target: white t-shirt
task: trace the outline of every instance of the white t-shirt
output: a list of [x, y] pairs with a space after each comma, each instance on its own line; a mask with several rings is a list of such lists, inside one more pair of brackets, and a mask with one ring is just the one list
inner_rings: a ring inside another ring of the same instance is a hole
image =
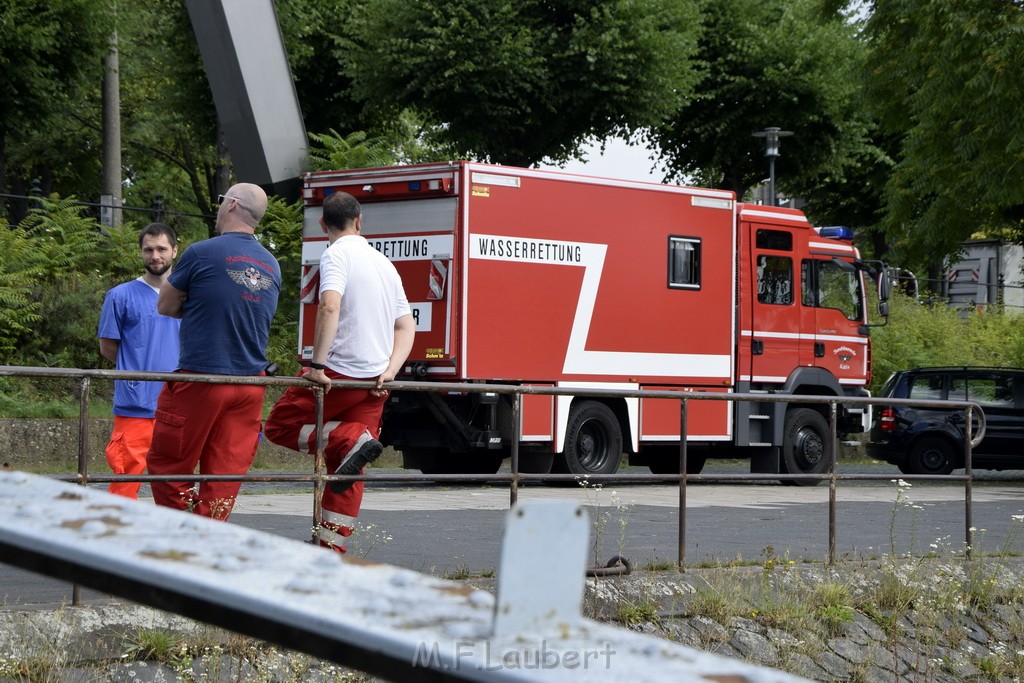
[[339, 324], [326, 361], [327, 366], [338, 373], [359, 379], [376, 377], [387, 368], [394, 347], [394, 326], [397, 319], [411, 312], [400, 276], [392, 263], [360, 235], [344, 235], [326, 249], [320, 260], [320, 295], [327, 291], [335, 291], [341, 295]]

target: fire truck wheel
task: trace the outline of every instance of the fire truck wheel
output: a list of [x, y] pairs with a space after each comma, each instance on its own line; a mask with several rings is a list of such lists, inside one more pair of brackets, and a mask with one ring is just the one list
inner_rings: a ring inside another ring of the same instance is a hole
[[[783, 449], [783, 473], [794, 474], [819, 474], [827, 470], [831, 459], [828, 423], [820, 413], [812, 409], [804, 408], [796, 408], [787, 410]], [[786, 484], [791, 485], [812, 486], [817, 485], [818, 481], [812, 480], [782, 480]]]
[[617, 471], [622, 457], [622, 436], [619, 422], [612, 410], [604, 404], [596, 401], [583, 401], [575, 403], [571, 409], [563, 454], [556, 456], [553, 471], [580, 475], [593, 474], [610, 474]]
[[908, 459], [909, 468], [914, 474], [929, 475], [948, 475], [956, 468], [954, 448], [948, 441], [937, 437], [924, 437], [915, 443], [909, 452]]

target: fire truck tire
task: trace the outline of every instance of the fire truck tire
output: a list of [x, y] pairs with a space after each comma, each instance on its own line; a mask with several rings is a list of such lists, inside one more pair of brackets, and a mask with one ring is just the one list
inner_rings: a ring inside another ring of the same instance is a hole
[[[787, 410], [784, 437], [782, 460], [783, 473], [794, 474], [819, 474], [827, 471], [831, 460], [830, 431], [828, 423], [820, 413], [812, 409], [804, 408], [792, 408]], [[782, 480], [785, 485], [816, 486], [818, 481], [812, 480], [796, 481], [792, 480]]]
[[622, 456], [622, 435], [619, 422], [612, 410], [604, 404], [596, 401], [582, 401], [574, 404], [570, 412], [563, 454], [555, 457], [553, 472], [583, 475], [592, 474], [610, 474], [617, 472]]
[[949, 442], [939, 437], [930, 436], [919, 439], [912, 447], [908, 455], [908, 465], [912, 473], [924, 475], [948, 475], [956, 468], [954, 448]]

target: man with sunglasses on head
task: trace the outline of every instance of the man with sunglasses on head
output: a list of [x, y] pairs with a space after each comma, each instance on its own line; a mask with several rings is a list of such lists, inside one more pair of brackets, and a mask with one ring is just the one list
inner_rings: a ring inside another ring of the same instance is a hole
[[[181, 318], [178, 373], [253, 376], [265, 374], [271, 320], [275, 314], [281, 283], [281, 269], [274, 256], [255, 239], [255, 230], [267, 209], [267, 194], [257, 185], [239, 182], [221, 196], [216, 225], [218, 236], [192, 244], [184, 252], [159, 294], [158, 309], [161, 314]], [[200, 474], [246, 474], [254, 459], [261, 427], [264, 386], [252, 385], [184, 382], [168, 382], [160, 395], [156, 411], [156, 424], [147, 463], [151, 475], [193, 474], [198, 465]], [[155, 503], [222, 520], [228, 519], [241, 483], [226, 481], [201, 482], [197, 489], [188, 481], [151, 483]]]

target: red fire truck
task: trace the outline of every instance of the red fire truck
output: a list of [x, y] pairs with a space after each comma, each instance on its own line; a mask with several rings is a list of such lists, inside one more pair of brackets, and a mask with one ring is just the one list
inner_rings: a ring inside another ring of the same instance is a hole
[[[398, 267], [417, 322], [415, 344], [402, 379], [553, 387], [788, 395], [864, 396], [870, 376], [871, 356], [863, 273], [867, 270], [846, 228], [815, 228], [796, 210], [737, 203], [732, 192], [602, 178], [467, 162], [454, 162], [307, 174], [303, 180], [305, 215], [299, 356], [311, 358], [320, 255], [328, 243], [319, 225], [322, 200], [333, 191], [347, 191], [363, 203], [363, 235]], [[587, 474], [616, 472], [624, 455], [657, 473], [679, 472], [680, 404], [678, 400], [533, 394], [524, 396], [521, 413], [520, 463], [523, 471]], [[509, 454], [513, 428], [509, 394], [394, 391], [385, 415], [383, 439], [402, 452], [405, 466], [429, 473], [495, 472]], [[752, 472], [815, 473], [826, 470], [830, 451], [828, 407], [790, 402], [688, 400], [688, 470], [698, 473], [707, 457], [750, 458]], [[840, 406], [838, 428], [841, 434], [864, 431], [865, 411]]]

